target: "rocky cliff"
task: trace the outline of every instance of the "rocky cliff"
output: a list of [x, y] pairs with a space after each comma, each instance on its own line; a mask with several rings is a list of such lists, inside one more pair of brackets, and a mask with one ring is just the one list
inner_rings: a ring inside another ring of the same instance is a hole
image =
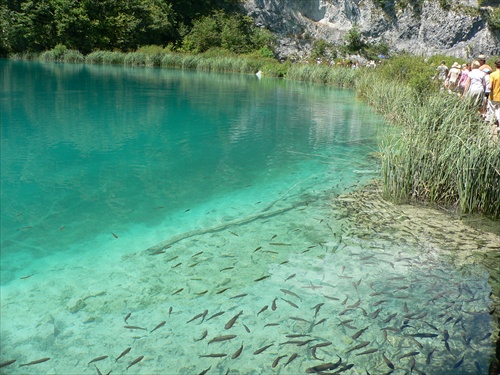
[[[489, 27], [486, 14], [490, 8], [480, 7], [477, 0], [456, 0], [452, 1], [442, 0], [246, 0], [243, 4], [246, 13], [255, 19], [256, 23], [266, 27], [279, 36], [278, 53], [281, 57], [293, 56], [300, 58], [308, 55], [314, 40], [321, 39], [337, 45], [344, 43], [345, 35], [356, 26], [368, 43], [386, 43], [392, 51], [400, 52], [406, 51], [418, 54], [429, 55], [439, 53], [467, 58], [483, 53], [490, 55], [500, 55], [500, 31]], [[498, 7], [499, 0], [493, 0], [488, 3]]]

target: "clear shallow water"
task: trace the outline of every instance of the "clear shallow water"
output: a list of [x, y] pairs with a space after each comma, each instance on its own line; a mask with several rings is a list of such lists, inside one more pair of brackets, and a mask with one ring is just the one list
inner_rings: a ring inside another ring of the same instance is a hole
[[[359, 239], [332, 210], [337, 203], [331, 198], [376, 177], [377, 164], [369, 154], [377, 150], [377, 138], [385, 132], [383, 122], [349, 92], [282, 81], [258, 80], [252, 76], [212, 75], [163, 70], [10, 62], [1, 64], [2, 181], [1, 198], [2, 343], [1, 362], [17, 358], [16, 364], [5, 367], [5, 373], [97, 373], [91, 359], [109, 356], [94, 363], [104, 372], [123, 373], [135, 358], [145, 357], [126, 372], [135, 373], [199, 373], [210, 367], [209, 373], [303, 373], [309, 367], [343, 358], [336, 371], [345, 367], [345, 373], [390, 372], [382, 352], [400, 374], [412, 368], [411, 357], [416, 359], [415, 369], [430, 373], [471, 373], [479, 365], [485, 373], [491, 350], [489, 335], [495, 328], [490, 313], [488, 274], [476, 266], [465, 273], [439, 257], [428, 242], [404, 247], [384, 238]], [[44, 363], [18, 367], [40, 358], [52, 358]], [[133, 348], [122, 359], [114, 361], [127, 347]], [[225, 335], [236, 335], [221, 341], [209, 341]], [[232, 328], [228, 322], [242, 310]], [[307, 334], [297, 339], [285, 335]], [[274, 368], [273, 361], [286, 354]], [[273, 344], [260, 354], [258, 349]], [[298, 356], [285, 366], [294, 353]], [[315, 349], [313, 345], [331, 342]], [[199, 357], [216, 354], [222, 357]]]

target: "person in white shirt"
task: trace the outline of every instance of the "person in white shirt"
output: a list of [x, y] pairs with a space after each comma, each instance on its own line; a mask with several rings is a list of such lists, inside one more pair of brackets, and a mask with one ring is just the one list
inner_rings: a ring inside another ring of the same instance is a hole
[[479, 109], [483, 102], [484, 94], [486, 85], [485, 76], [486, 74], [482, 71], [479, 70], [480, 64], [477, 60], [472, 63], [471, 68], [472, 70], [468, 73], [468, 78], [465, 89], [465, 97], [470, 99]]

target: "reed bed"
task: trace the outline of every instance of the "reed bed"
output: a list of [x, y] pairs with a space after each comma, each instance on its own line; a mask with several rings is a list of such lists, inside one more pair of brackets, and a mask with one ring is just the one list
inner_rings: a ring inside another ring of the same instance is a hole
[[76, 50], [64, 49], [66, 48], [60, 49], [55, 48], [52, 50], [46, 51], [40, 54], [38, 58], [40, 61], [49, 62], [56, 62], [77, 63], [83, 63], [85, 60], [85, 56], [80, 52]]
[[354, 88], [355, 86], [356, 80], [361, 74], [359, 69], [353, 69], [327, 66], [323, 65], [303, 64], [293, 64], [287, 71], [286, 78], [292, 80], [317, 83], [330, 85], [343, 88]]
[[382, 172], [385, 195], [399, 202], [424, 201], [447, 207], [455, 207], [462, 213], [481, 213], [494, 218], [500, 218], [500, 143], [492, 137], [490, 127], [480, 120], [475, 111], [467, 102], [453, 96], [434, 94], [423, 104], [416, 101], [404, 107], [401, 117], [405, 125], [399, 137], [386, 140], [381, 146], [382, 162]]
[[96, 51], [87, 55], [85, 61], [86, 63], [95, 64], [124, 64], [125, 55], [121, 52], [109, 51]]

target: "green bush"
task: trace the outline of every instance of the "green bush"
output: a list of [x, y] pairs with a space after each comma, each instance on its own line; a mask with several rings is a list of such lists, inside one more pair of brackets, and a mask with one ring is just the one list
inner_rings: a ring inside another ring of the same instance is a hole
[[487, 12], [486, 19], [487, 17], [488, 27], [493, 31], [500, 31], [500, 7], [496, 7], [488, 10]]
[[220, 47], [234, 53], [243, 54], [263, 47], [267, 47], [271, 49], [273, 38], [268, 31], [260, 29], [255, 26], [251, 17], [246, 16], [236, 13], [232, 14], [228, 14], [222, 11], [216, 11], [210, 16], [202, 17], [194, 22], [191, 31], [184, 37], [182, 45], [183, 50], [195, 53], [201, 53], [213, 48]]

